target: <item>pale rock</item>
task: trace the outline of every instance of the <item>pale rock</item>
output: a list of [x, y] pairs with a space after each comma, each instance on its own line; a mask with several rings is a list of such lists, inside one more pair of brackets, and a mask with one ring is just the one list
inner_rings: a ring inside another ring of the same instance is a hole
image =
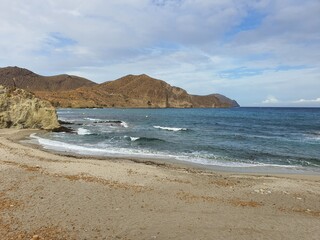
[[35, 97], [33, 94], [21, 89], [10, 88], [6, 88], [0, 85], [0, 128], [14, 128], [23, 129], [27, 128], [34, 129], [41, 129], [50, 130], [59, 128], [59, 124], [55, 108], [47, 101], [41, 100]]

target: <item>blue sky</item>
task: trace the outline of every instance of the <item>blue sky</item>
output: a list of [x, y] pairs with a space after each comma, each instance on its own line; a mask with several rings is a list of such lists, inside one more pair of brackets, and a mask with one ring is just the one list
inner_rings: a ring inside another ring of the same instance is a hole
[[24, 67], [43, 75], [49, 75], [65, 73], [86, 77], [96, 82], [102, 82], [116, 79], [124, 75], [145, 73], [153, 77], [164, 80], [172, 85], [181, 87], [193, 94], [203, 94], [220, 93], [237, 100], [242, 106], [320, 106], [320, 8], [319, 0], [163, 0], [119, 0], [115, 1], [93, 0], [74, 0], [36, 1], [0, 0], [4, 7], [0, 9], [0, 67], [17, 66]]

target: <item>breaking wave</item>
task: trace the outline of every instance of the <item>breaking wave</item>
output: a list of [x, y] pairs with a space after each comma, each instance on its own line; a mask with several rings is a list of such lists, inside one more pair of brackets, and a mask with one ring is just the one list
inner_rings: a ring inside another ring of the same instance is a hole
[[187, 128], [183, 128], [169, 127], [155, 126], [153, 126], [154, 128], [164, 130], [177, 132], [178, 131], [185, 131], [189, 130]]
[[152, 142], [156, 141], [161, 142], [165, 142], [167, 141], [157, 138], [141, 137], [137, 137], [125, 136], [125, 138], [130, 139], [131, 142]]
[[[188, 156], [172, 154], [169, 154], [165, 152], [157, 151], [144, 150], [140, 149], [124, 148], [119, 148], [113, 147], [109, 145], [101, 145], [99, 144], [95, 146], [82, 146], [70, 143], [60, 142], [62, 141], [51, 140], [37, 136], [36, 134], [31, 134], [30, 137], [37, 140], [39, 144], [43, 146], [45, 149], [49, 149], [53, 150], [79, 154], [85, 155], [106, 156], [126, 156], [133, 157], [131, 156], [146, 158], [174, 159], [179, 161], [192, 162], [198, 164], [210, 166], [228, 167], [232, 168], [236, 167], [239, 168], [262, 167], [271, 167], [294, 168], [297, 166], [285, 166], [273, 164], [253, 163], [248, 163], [233, 161], [226, 161], [222, 158], [217, 157], [215, 160], [211, 159], [193, 156]], [[136, 140], [144, 139], [140, 138]]]
[[121, 126], [125, 128], [128, 128], [128, 124], [124, 121], [118, 120], [105, 120], [93, 118], [85, 118], [83, 119], [88, 120], [94, 123], [95, 124], [105, 124], [113, 126]]
[[92, 133], [91, 134], [90, 130], [83, 128], [78, 128], [77, 133], [79, 135], [91, 135]]

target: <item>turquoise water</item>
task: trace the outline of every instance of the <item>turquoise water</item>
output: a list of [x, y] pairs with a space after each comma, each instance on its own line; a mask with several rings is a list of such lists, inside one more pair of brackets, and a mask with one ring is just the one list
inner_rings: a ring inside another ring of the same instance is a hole
[[266, 167], [302, 170], [309, 170], [320, 173], [320, 108], [235, 108], [231, 109], [58, 109], [59, 119], [73, 123], [65, 126], [73, 128], [76, 133], [50, 133], [34, 136], [46, 148], [62, 151], [88, 155], [109, 156], [122, 156], [171, 159], [195, 163], [207, 166], [219, 166], [229, 168], [239, 168]]

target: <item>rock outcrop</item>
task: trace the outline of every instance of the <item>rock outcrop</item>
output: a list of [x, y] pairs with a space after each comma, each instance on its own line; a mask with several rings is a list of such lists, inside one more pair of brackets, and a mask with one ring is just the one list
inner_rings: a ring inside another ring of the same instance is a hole
[[58, 129], [60, 126], [58, 122], [56, 111], [54, 107], [47, 101], [41, 100], [37, 98], [33, 94], [22, 89], [11, 88], [7, 88], [0, 85], [0, 128], [17, 128], [21, 129], [25, 128], [38, 129], [44, 129], [49, 130]]

